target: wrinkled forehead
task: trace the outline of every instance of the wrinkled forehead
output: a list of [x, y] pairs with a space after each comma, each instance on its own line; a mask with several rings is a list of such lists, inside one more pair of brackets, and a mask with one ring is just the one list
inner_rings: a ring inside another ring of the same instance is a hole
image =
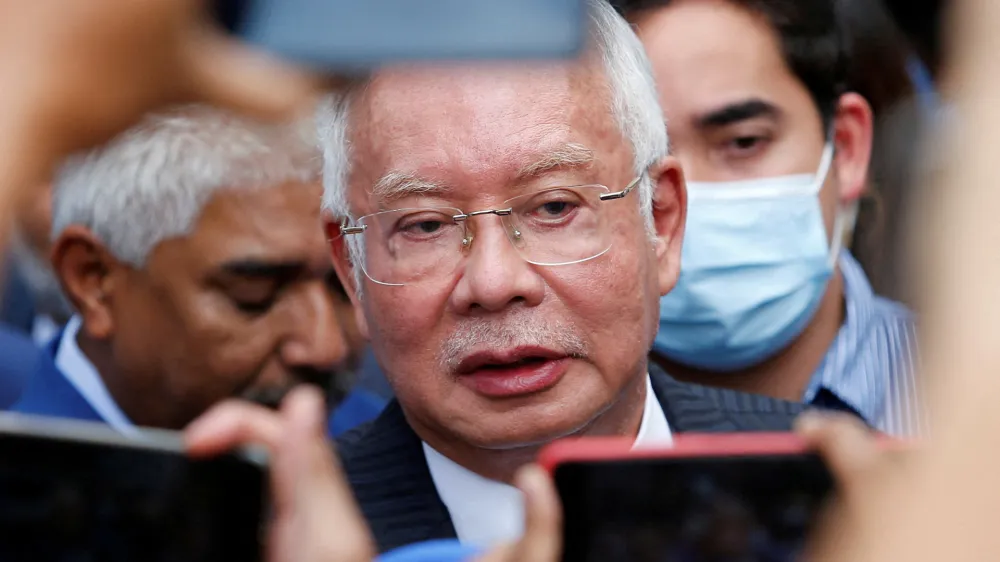
[[350, 129], [353, 156], [352, 183], [369, 183], [391, 171], [437, 178], [461, 175], [478, 180], [508, 177], [547, 147], [557, 148], [571, 143], [586, 146], [599, 158], [605, 153], [614, 152], [621, 141], [606, 100], [603, 76], [584, 64], [536, 64], [531, 65], [441, 68], [387, 71], [376, 77], [352, 109]]

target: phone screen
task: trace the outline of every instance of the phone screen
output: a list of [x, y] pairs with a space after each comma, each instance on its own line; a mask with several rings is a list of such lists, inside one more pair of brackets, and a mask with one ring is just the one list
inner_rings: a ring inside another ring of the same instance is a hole
[[229, 31], [273, 53], [322, 70], [340, 71], [363, 70], [391, 62], [421, 60], [563, 58], [575, 56], [585, 43], [586, 10], [582, 0], [215, 0], [210, 4], [215, 18]]
[[791, 562], [800, 560], [804, 543], [834, 486], [831, 474], [817, 455], [639, 459], [634, 460], [562, 464], [556, 469], [555, 478], [565, 513], [565, 561], [579, 562], [617, 561], [628, 562]]
[[96, 440], [79, 440], [7, 433], [0, 435], [0, 558], [3, 562], [78, 561], [124, 562], [217, 562], [221, 560], [260, 561], [260, 534], [264, 509], [265, 473], [263, 466], [234, 455], [205, 460], [190, 460], [180, 452], [117, 445]]

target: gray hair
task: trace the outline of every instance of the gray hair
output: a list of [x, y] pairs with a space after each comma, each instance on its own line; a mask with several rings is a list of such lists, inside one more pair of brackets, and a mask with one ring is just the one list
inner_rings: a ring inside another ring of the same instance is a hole
[[[641, 43], [627, 22], [604, 0], [588, 0], [591, 28], [591, 45], [600, 56], [608, 88], [609, 110], [622, 135], [632, 146], [635, 174], [640, 175], [652, 164], [668, 154], [669, 146], [665, 120], [658, 99], [658, 94], [651, 66]], [[349, 110], [358, 88], [344, 94], [332, 97], [321, 108], [318, 115], [320, 143], [324, 154], [324, 184], [323, 209], [334, 217], [350, 217], [351, 213], [347, 201], [347, 184], [350, 172], [350, 144], [348, 136]], [[642, 210], [648, 229], [652, 231], [653, 186], [649, 176], [644, 176], [638, 186]], [[360, 242], [349, 236], [349, 249], [353, 263], [360, 263], [361, 255]]]
[[164, 240], [190, 234], [204, 207], [218, 190], [272, 187], [291, 182], [310, 183], [319, 181], [322, 163], [312, 123], [268, 124], [253, 122], [219, 110], [201, 106], [183, 106], [167, 112], [148, 116], [139, 124], [99, 149], [72, 157], [61, 168], [53, 185], [52, 234], [54, 240], [70, 225], [77, 224], [89, 228], [116, 258], [137, 267], [142, 267], [155, 246]]

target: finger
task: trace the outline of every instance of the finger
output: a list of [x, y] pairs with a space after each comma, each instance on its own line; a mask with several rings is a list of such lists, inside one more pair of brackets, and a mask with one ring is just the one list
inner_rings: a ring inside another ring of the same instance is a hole
[[202, 101], [262, 118], [279, 119], [289, 118], [301, 110], [308, 110], [318, 94], [318, 81], [308, 73], [258, 50], [252, 48], [209, 27], [192, 32], [193, 38], [189, 45], [191, 92], [196, 101]]
[[562, 518], [560, 502], [551, 479], [543, 469], [536, 465], [528, 465], [520, 470], [515, 478], [515, 482], [524, 495], [525, 501], [525, 532], [515, 549], [515, 560], [527, 562], [556, 562], [561, 555], [562, 541]]
[[300, 538], [299, 548], [302, 560], [338, 560], [351, 561], [370, 560], [374, 552], [371, 535], [327, 440], [324, 421], [324, 400], [318, 389], [302, 386], [290, 392], [281, 409], [287, 430], [286, 438], [278, 448], [275, 470], [282, 482], [274, 482], [284, 495], [300, 524], [296, 532]]
[[860, 421], [850, 415], [809, 412], [800, 417], [796, 422], [796, 430], [805, 441], [821, 455], [833, 473], [841, 487], [849, 489], [854, 486], [861, 474], [873, 470], [878, 464], [880, 456], [875, 435]]
[[281, 441], [282, 431], [282, 422], [277, 414], [261, 406], [238, 400], [230, 400], [219, 404], [189, 425], [184, 432], [184, 439], [189, 454], [196, 456], [209, 456], [219, 454], [243, 445], [256, 444], [262, 445], [273, 451]]

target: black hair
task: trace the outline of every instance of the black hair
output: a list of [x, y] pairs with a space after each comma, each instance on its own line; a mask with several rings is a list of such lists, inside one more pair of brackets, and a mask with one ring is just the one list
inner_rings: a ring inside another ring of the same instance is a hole
[[908, 68], [909, 59], [912, 55], [912, 49], [888, 12], [881, 0], [835, 0], [838, 14], [847, 44], [848, 75], [847, 82], [849, 89], [862, 95], [871, 105], [876, 118], [893, 109], [897, 104], [914, 96], [914, 88]]
[[[825, 127], [830, 128], [839, 99], [846, 90], [847, 77], [846, 42], [832, 0], [726, 0], [733, 4], [744, 8], [765, 18], [780, 38], [785, 62], [809, 92], [818, 110]], [[633, 20], [644, 11], [669, 6], [673, 0], [611, 0], [611, 4], [627, 19]]]

